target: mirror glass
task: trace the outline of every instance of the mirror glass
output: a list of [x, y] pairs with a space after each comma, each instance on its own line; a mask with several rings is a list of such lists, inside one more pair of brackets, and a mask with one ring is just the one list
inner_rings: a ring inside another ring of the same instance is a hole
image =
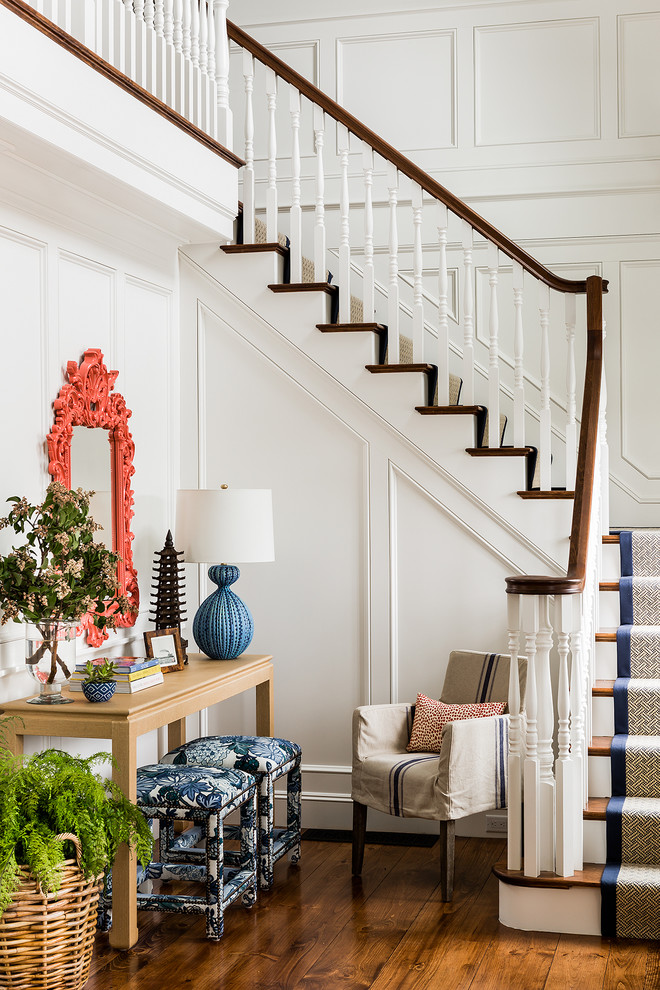
[[71, 488], [76, 489], [91, 490], [95, 492], [90, 501], [90, 514], [103, 528], [94, 534], [95, 542], [105, 544], [109, 549], [113, 548], [111, 497], [111, 450], [109, 442], [109, 431], [105, 429], [74, 426], [72, 432], [70, 461], [71, 465]]

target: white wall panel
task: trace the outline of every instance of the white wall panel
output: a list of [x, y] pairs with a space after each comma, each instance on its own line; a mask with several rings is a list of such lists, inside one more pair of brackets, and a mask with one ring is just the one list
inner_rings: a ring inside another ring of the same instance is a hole
[[475, 30], [475, 141], [477, 145], [520, 144], [597, 138], [599, 134], [599, 71], [598, 20], [585, 19], [480, 27]]
[[[379, 134], [402, 151], [454, 147], [456, 139], [455, 80], [455, 31], [429, 31], [422, 33], [402, 33], [395, 35], [339, 38], [337, 42], [337, 101]], [[393, 106], [405, 107], [405, 112], [392, 113]]]
[[90, 347], [99, 347], [103, 352], [108, 366], [112, 363], [113, 355], [111, 344], [115, 328], [115, 294], [116, 290], [115, 271], [91, 258], [65, 251], [58, 253], [57, 280], [57, 322], [59, 351], [64, 356], [62, 368], [65, 373], [68, 360], [80, 361], [85, 350]]
[[644, 478], [660, 480], [660, 435], [654, 410], [654, 399], [657, 393], [657, 372], [660, 362], [660, 260], [641, 262], [628, 262], [621, 265], [621, 454]]
[[618, 19], [619, 41], [619, 137], [627, 137], [657, 135], [660, 130], [660, 63], [658, 59], [660, 48], [660, 12], [654, 11], [648, 13], [622, 14]]

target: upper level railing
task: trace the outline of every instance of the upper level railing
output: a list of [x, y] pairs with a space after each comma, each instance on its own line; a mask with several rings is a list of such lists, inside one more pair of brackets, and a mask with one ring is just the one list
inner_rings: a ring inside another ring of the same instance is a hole
[[[268, 243], [289, 237], [291, 281], [326, 281], [329, 256], [338, 258], [339, 323], [388, 324], [388, 364], [433, 362], [438, 368], [437, 406], [449, 405], [451, 377], [462, 379], [461, 403], [486, 403], [489, 413], [488, 453], [499, 453], [501, 414], [512, 421], [512, 454], [539, 457], [533, 497], [575, 497], [566, 576], [517, 576], [507, 579], [510, 653], [515, 657], [523, 649], [528, 662], [524, 720], [515, 676], [510, 690], [509, 867], [533, 876], [546, 869], [569, 875], [582, 864], [581, 819], [585, 799], [593, 640], [597, 626], [599, 539], [608, 522], [602, 297], [608, 286], [596, 273], [576, 281], [557, 276], [315, 86], [226, 19], [228, 0], [89, 0], [0, 0], [3, 4], [236, 165], [243, 164], [232, 152], [234, 117], [242, 119], [245, 154], [242, 182], [244, 240], [253, 241], [264, 227]], [[409, 232], [412, 278], [400, 278], [401, 231]], [[230, 40], [236, 46], [243, 86], [230, 92]], [[558, 653], [557, 734], [555, 738], [551, 653]], [[585, 376], [577, 379], [577, 343], [585, 350]], [[427, 290], [431, 271], [437, 281], [437, 298]], [[505, 308], [501, 286], [510, 283], [510, 304]], [[587, 296], [584, 314], [575, 306], [578, 294]], [[289, 90], [284, 115], [280, 98], [282, 84]], [[380, 206], [375, 197], [382, 179], [385, 185]], [[579, 445], [577, 408], [582, 391]], [[285, 156], [278, 152], [278, 143], [290, 145]], [[327, 202], [333, 182], [339, 195]], [[407, 307], [401, 296], [412, 289]], [[361, 212], [362, 236], [356, 236]]]

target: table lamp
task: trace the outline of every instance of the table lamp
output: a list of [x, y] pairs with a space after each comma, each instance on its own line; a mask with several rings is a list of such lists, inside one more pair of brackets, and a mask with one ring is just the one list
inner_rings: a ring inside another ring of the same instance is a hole
[[253, 636], [253, 618], [248, 608], [229, 586], [236, 582], [240, 575], [239, 568], [233, 563], [264, 562], [274, 560], [272, 493], [269, 489], [231, 489], [224, 484], [219, 490], [180, 490], [177, 494], [176, 521], [176, 545], [184, 554], [185, 562], [208, 563], [222, 561], [209, 567], [208, 576], [219, 587], [200, 605], [193, 622], [193, 636], [200, 650], [211, 659], [233, 659], [245, 651]]

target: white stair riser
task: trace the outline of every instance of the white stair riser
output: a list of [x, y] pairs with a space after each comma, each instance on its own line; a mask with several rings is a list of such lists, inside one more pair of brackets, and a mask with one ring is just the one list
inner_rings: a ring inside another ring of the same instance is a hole
[[594, 735], [599, 736], [612, 736], [614, 733], [614, 718], [613, 699], [610, 697], [596, 697], [592, 699], [592, 730]]
[[609, 757], [597, 756], [589, 756], [588, 761], [588, 773], [589, 785], [588, 792], [590, 797], [607, 797], [611, 796], [611, 766]]
[[615, 642], [607, 642], [605, 643], [596, 643], [595, 654], [595, 678], [611, 680], [616, 679], [617, 675], [617, 647]]
[[599, 623], [601, 629], [617, 628], [620, 623], [620, 604], [618, 591], [599, 591]]
[[601, 930], [600, 920], [601, 900], [599, 887], [570, 887], [566, 889], [552, 889], [511, 885], [499, 881], [499, 922], [509, 927], [524, 930], [600, 936]]
[[620, 548], [618, 544], [602, 544], [601, 567], [601, 579], [605, 581], [614, 581], [619, 579], [620, 575]]
[[606, 821], [584, 820], [584, 862], [591, 863], [606, 863]]

